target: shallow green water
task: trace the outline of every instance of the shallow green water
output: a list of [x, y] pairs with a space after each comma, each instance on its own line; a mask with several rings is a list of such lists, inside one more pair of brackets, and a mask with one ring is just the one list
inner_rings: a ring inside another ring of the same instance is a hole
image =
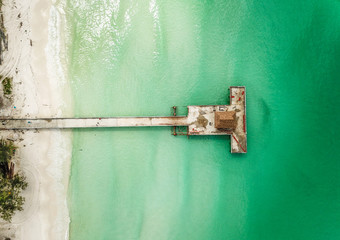
[[74, 142], [69, 197], [71, 221], [70, 228], [70, 240], [85, 239], [268, 239], [340, 239], [340, 129], [338, 125], [340, 121], [340, 1], [179, 1], [94, 1], [69, 0], [66, 9], [70, 33], [69, 72], [74, 100], [75, 115], [80, 116], [128, 116], [169, 115], [171, 105], [222, 104], [227, 102], [229, 85], [245, 85], [247, 89], [248, 153], [244, 155], [230, 155], [230, 137], [171, 137], [169, 128], [135, 128], [74, 131]]

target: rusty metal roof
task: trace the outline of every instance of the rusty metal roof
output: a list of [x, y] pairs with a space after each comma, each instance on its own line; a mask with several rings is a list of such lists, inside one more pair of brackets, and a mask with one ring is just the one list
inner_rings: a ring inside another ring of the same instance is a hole
[[234, 111], [224, 111], [222, 112], [215, 112], [215, 128], [234, 129], [235, 129], [237, 124], [236, 117], [236, 112]]

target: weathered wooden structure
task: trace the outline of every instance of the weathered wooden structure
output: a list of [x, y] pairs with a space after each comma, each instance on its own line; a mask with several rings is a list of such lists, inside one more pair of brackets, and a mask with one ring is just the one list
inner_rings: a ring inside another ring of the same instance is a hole
[[[47, 118], [25, 119], [0, 118], [1, 123], [0, 130], [23, 129], [58, 129], [73, 128], [124, 127], [137, 127], [142, 126], [146, 127], [159, 126], [173, 126], [173, 135], [231, 135], [231, 153], [247, 153], [246, 111], [246, 94], [245, 87], [230, 87], [230, 105], [210, 105], [188, 106], [188, 112], [187, 116], [178, 116], [158, 117], [122, 117], [88, 118]], [[178, 131], [180, 127], [186, 129], [183, 131]]]

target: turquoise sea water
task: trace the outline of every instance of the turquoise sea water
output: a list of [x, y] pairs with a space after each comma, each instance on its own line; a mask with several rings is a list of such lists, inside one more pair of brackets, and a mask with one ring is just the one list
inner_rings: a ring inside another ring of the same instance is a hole
[[69, 79], [71, 83], [76, 116], [132, 116], [169, 115], [171, 106], [181, 106], [201, 104], [223, 104], [227, 102], [229, 85], [245, 85], [247, 90], [248, 153], [244, 155], [230, 155], [230, 137], [175, 137], [170, 135], [170, 128], [136, 128], [89, 130], [75, 130], [69, 194], [71, 240], [98, 239], [189, 239], [254, 239], [258, 240], [317, 239], [340, 239], [340, 231], [340, 90], [340, 2], [335, 0], [315, 1], [196, 1], [190, 0], [152, 1], [100, 1], [68, 0], [65, 10], [70, 34], [69, 51]]

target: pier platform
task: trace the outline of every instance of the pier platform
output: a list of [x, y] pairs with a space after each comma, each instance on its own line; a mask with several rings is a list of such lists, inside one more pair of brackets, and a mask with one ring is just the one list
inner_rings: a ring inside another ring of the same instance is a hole
[[[216, 105], [194, 106], [188, 106], [188, 135], [231, 135], [231, 153], [247, 153], [247, 142], [246, 119], [246, 91], [245, 87], [230, 87], [230, 105]], [[223, 126], [223, 121], [225, 122], [225, 126]]]

